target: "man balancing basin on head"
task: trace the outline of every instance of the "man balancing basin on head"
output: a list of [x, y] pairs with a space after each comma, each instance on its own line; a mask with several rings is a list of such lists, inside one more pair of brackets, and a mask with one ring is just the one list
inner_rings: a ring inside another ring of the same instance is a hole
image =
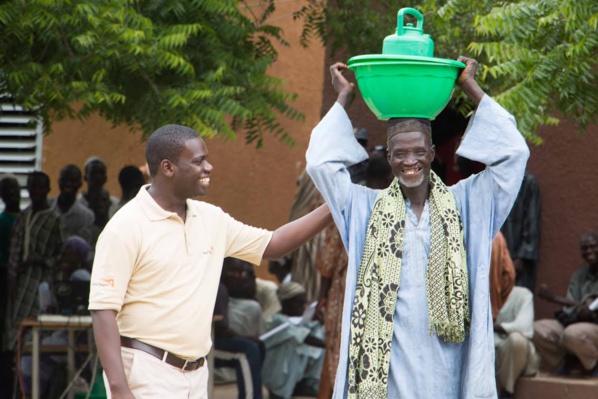
[[313, 131], [307, 154], [307, 170], [329, 206], [348, 252], [349, 260], [344, 304], [340, 359], [333, 398], [387, 398], [398, 399], [429, 398], [457, 399], [470, 398], [495, 398], [493, 329], [489, 296], [489, 271], [492, 240], [510, 211], [522, 181], [529, 151], [511, 115], [484, 93], [474, 79], [477, 64], [475, 60], [459, 57], [466, 65], [456, 82], [478, 107], [456, 154], [486, 164], [486, 170], [447, 188], [430, 169], [435, 150], [431, 140], [430, 121], [418, 119], [390, 119], [387, 127], [388, 157], [395, 179], [389, 188], [379, 191], [351, 183], [347, 167], [364, 160], [368, 155], [353, 137], [351, 123], [345, 111], [353, 99], [353, 86], [342, 76], [348, 67], [340, 62], [331, 67], [332, 83], [339, 94], [337, 102]]
[[110, 398], [167, 398], [172, 399], [207, 398], [208, 370], [204, 360], [211, 347], [210, 333], [212, 316], [224, 257], [235, 257], [258, 265], [263, 258], [277, 259], [297, 248], [328, 225], [332, 220], [328, 206], [322, 206], [311, 213], [272, 232], [241, 224], [218, 207], [193, 199], [206, 196], [213, 167], [209, 162], [206, 145], [194, 130], [184, 126], [167, 125], [154, 132], [146, 144], [146, 158], [153, 183], [142, 188], [136, 197], [121, 208], [109, 222], [98, 240], [92, 274], [89, 308], [92, 314], [95, 337], [106, 378]]

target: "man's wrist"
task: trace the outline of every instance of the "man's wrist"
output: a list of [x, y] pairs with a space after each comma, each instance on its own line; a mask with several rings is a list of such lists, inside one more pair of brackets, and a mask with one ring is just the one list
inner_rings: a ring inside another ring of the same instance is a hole
[[348, 109], [354, 100], [355, 94], [353, 91], [346, 91], [342, 90], [339, 94], [336, 101], [346, 109]]
[[476, 81], [472, 79], [468, 79], [460, 85], [463, 92], [474, 102], [477, 107], [482, 99], [485, 93]]
[[117, 392], [121, 393], [125, 392], [129, 389], [128, 384], [125, 378], [122, 379], [112, 380], [109, 383], [110, 390], [113, 392]]

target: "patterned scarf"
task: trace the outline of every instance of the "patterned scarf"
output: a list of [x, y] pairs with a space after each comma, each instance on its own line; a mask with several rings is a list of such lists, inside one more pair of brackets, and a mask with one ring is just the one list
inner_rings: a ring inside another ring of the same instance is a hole
[[[400, 281], [405, 225], [406, 208], [399, 184], [396, 178], [389, 188], [379, 194], [373, 207], [367, 229], [367, 235], [357, 281], [351, 324], [348, 381], [348, 398], [386, 398], [393, 331], [393, 320]], [[429, 333], [438, 335], [448, 342], [457, 343], [462, 342], [469, 330], [468, 277], [462, 223], [453, 195], [432, 171], [430, 178], [431, 189], [430, 196], [431, 243], [426, 278], [429, 325]]]

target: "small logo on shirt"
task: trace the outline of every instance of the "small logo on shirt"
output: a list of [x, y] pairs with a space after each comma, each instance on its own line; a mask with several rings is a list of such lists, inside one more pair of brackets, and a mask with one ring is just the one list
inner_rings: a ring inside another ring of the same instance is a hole
[[95, 285], [102, 286], [112, 286], [110, 287], [114, 288], [114, 279], [105, 278], [100, 280], [102, 281], [98, 283], [93, 284]]
[[215, 250], [214, 246], [210, 246], [210, 249], [206, 251], [205, 251], [201, 253], [205, 255], [209, 254], [213, 254]]

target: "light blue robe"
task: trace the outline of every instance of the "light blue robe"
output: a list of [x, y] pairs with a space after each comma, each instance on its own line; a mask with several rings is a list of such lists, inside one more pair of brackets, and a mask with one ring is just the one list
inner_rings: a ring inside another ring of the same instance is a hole
[[[529, 152], [524, 139], [518, 131], [513, 117], [488, 96], [484, 96], [469, 125], [457, 154], [466, 158], [486, 164], [486, 170], [451, 187], [464, 224], [470, 287], [471, 328], [468, 336], [462, 344], [446, 344], [438, 336], [428, 336], [426, 289], [406, 289], [418, 283], [410, 270], [417, 267], [425, 269], [427, 262], [419, 265], [404, 261], [395, 317], [395, 332], [392, 345], [388, 397], [393, 399], [434, 398], [496, 398], [492, 317], [489, 296], [489, 274], [491, 243], [511, 209], [521, 185]], [[340, 360], [336, 378], [334, 399], [346, 397], [350, 325], [356, 282], [370, 214], [378, 192], [352, 183], [346, 167], [367, 159], [368, 155], [353, 137], [352, 126], [342, 106], [337, 102], [313, 131], [306, 156], [308, 172], [330, 207], [348, 253], [349, 259], [343, 314]], [[416, 319], [418, 327], [413, 327], [414, 323], [403, 323]]]

